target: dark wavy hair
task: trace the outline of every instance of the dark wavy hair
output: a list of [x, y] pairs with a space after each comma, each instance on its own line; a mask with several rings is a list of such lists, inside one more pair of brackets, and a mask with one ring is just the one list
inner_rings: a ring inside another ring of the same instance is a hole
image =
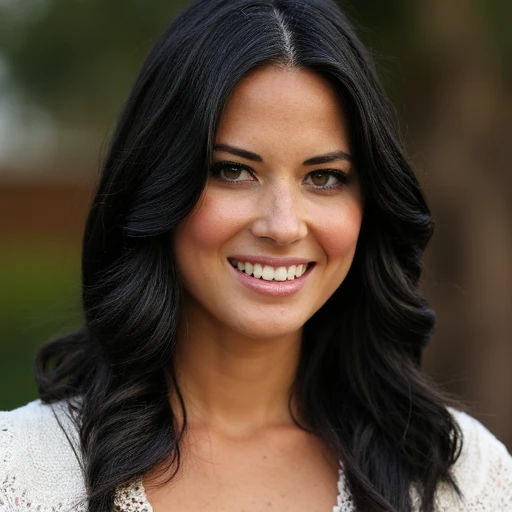
[[[329, 81], [341, 97], [350, 126], [352, 149], [365, 200], [364, 219], [353, 264], [344, 282], [322, 308], [305, 324], [300, 362], [293, 390], [305, 428], [319, 436], [339, 456], [357, 511], [412, 511], [411, 489], [417, 489], [422, 512], [433, 511], [437, 486], [444, 481], [459, 492], [450, 470], [460, 452], [461, 432], [446, 406], [447, 402], [420, 371], [421, 354], [432, 334], [436, 318], [417, 286], [422, 268], [422, 253], [432, 233], [432, 220], [421, 190], [401, 147], [392, 110], [376, 76], [371, 59], [344, 15], [332, 0], [197, 0], [174, 20], [149, 53], [121, 115], [87, 220], [83, 244], [82, 266], [84, 329], [49, 343], [40, 350], [35, 366], [41, 399], [46, 403], [78, 397], [80, 439], [90, 512], [112, 512], [115, 490], [166, 461], [179, 468], [181, 428], [177, 427], [168, 396], [171, 389], [181, 397], [173, 371], [174, 344], [183, 290], [169, 234], [191, 212], [201, 195], [207, 181], [216, 129], [224, 104], [238, 81], [254, 68], [270, 65], [311, 69]], [[181, 398], [181, 414], [187, 415]]]

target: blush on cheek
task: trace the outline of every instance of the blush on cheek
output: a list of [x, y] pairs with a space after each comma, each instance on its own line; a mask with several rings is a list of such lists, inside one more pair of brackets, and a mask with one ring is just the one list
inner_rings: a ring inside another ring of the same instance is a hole
[[199, 246], [203, 249], [209, 247], [217, 247], [232, 237], [240, 221], [241, 215], [234, 207], [232, 199], [226, 198], [223, 200], [217, 197], [213, 194], [206, 193], [198, 206], [188, 218], [179, 226], [178, 230], [187, 233], [187, 238], [195, 245]]
[[339, 221], [324, 225], [322, 240], [322, 245], [329, 260], [333, 260], [350, 256], [355, 250], [361, 226], [362, 216], [361, 211], [349, 211], [339, 217]]

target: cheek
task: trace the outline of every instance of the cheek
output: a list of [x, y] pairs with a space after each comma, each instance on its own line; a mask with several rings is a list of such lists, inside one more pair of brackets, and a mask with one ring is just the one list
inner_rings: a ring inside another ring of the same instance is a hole
[[192, 257], [197, 258], [208, 253], [208, 250], [218, 250], [219, 246], [231, 238], [239, 228], [242, 215], [234, 206], [232, 199], [219, 197], [219, 195], [210, 193], [206, 191], [200, 202], [190, 216], [185, 219], [175, 230], [174, 242], [176, 253], [195, 251]]
[[323, 215], [323, 222], [319, 224], [318, 236], [322, 239], [320, 241], [327, 259], [327, 263], [343, 263], [342, 268], [350, 265], [352, 257], [355, 251], [362, 221], [363, 210], [360, 202], [346, 205], [338, 211], [331, 210], [328, 215]]

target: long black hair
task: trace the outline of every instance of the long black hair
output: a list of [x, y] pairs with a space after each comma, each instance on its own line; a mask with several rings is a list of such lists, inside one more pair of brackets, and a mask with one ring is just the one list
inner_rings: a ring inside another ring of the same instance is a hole
[[307, 68], [325, 77], [340, 94], [349, 122], [353, 153], [365, 200], [364, 218], [354, 262], [343, 284], [305, 326], [296, 382], [293, 389], [304, 424], [334, 450], [342, 462], [347, 486], [358, 511], [412, 511], [411, 489], [416, 489], [423, 512], [433, 511], [436, 487], [443, 481], [457, 489], [449, 470], [459, 455], [461, 434], [444, 401], [419, 370], [422, 352], [430, 338], [436, 318], [417, 286], [422, 268], [422, 253], [432, 233], [432, 219], [418, 184], [401, 148], [391, 107], [380, 86], [370, 59], [346, 18], [332, 0], [197, 0], [176, 18], [149, 53], [122, 112], [86, 224], [82, 260], [84, 328], [44, 346], [37, 355], [36, 372], [41, 399], [47, 403], [78, 397], [80, 439], [90, 512], [111, 512], [116, 488], [138, 478], [165, 461], [178, 468], [182, 430], [177, 428], [169, 400], [170, 388], [179, 394], [172, 368], [176, 330], [182, 297], [180, 277], [168, 235], [191, 212], [201, 195], [207, 179], [216, 128], [223, 106], [237, 82], [253, 68], [268, 65]]

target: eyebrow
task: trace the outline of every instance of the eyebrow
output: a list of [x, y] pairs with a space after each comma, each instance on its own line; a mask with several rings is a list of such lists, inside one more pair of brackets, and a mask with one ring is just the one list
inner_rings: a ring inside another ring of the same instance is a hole
[[244, 158], [248, 160], [259, 162], [263, 162], [263, 158], [257, 154], [243, 149], [234, 147], [226, 144], [215, 144], [213, 148], [215, 152], [216, 151], [220, 151], [227, 152], [240, 157]]
[[303, 165], [316, 165], [321, 164], [328, 163], [339, 160], [352, 161], [352, 156], [348, 153], [341, 150], [337, 150], [323, 155], [319, 155], [308, 159], [303, 162]]
[[[312, 157], [304, 161], [301, 165], [316, 165], [328, 163], [339, 160], [352, 161], [352, 157], [349, 153], [339, 150], [331, 152], [325, 154]], [[213, 148], [216, 151], [223, 151], [245, 159], [257, 162], [264, 162], [263, 158], [259, 155], [253, 152], [252, 152], [226, 144], [215, 144]]]

